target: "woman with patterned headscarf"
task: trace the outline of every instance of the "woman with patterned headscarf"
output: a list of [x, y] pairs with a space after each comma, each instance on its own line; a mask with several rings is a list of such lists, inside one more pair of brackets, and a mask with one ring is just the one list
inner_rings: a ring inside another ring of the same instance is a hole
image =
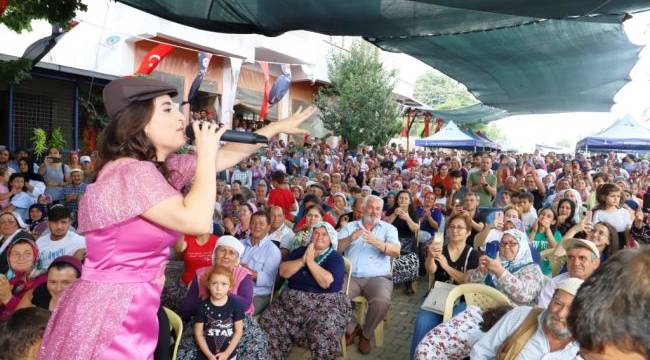
[[495, 260], [483, 254], [479, 259], [479, 268], [466, 271], [466, 283], [484, 283], [501, 291], [514, 303], [518, 305], [530, 305], [534, 304], [542, 288], [544, 278], [539, 266], [534, 262], [526, 234], [519, 230], [513, 229], [504, 232], [500, 242], [498, 256]]
[[341, 291], [343, 287], [345, 267], [343, 258], [336, 250], [337, 233], [329, 223], [320, 222], [312, 226], [309, 236], [309, 245], [300, 247], [289, 254], [288, 259], [280, 265], [279, 275], [288, 280], [288, 286], [261, 316], [260, 325], [268, 334], [268, 347], [269, 359], [286, 359], [293, 343], [297, 344], [310, 350], [312, 359], [336, 359], [340, 356], [341, 346], [341, 339], [345, 332], [345, 328], [351, 314], [350, 304], [345, 293]]
[[9, 271], [7, 275], [0, 275], [0, 320], [6, 320], [16, 309], [25, 294], [32, 289], [47, 281], [47, 275], [38, 269], [38, 249], [34, 241], [27, 237], [15, 238], [12, 243], [8, 248]]

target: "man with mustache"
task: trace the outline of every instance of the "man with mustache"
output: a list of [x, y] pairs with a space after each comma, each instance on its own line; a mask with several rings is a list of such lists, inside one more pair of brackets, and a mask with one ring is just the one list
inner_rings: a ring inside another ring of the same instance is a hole
[[590, 360], [642, 360], [650, 358], [650, 343], [648, 333], [650, 298], [650, 288], [647, 283], [650, 278], [650, 247], [644, 246], [639, 248], [619, 250], [589, 277], [576, 295], [568, 321], [568, 325], [580, 347], [580, 355], [575, 359]]
[[562, 242], [562, 247], [566, 250], [567, 258], [567, 272], [560, 274], [556, 276], [546, 283], [539, 296], [538, 301], [538, 305], [542, 308], [547, 308], [551, 300], [557, 286], [560, 282], [572, 277], [585, 280], [600, 266], [600, 254], [598, 249], [592, 241], [583, 239], [567, 239]]
[[397, 257], [400, 253], [400, 245], [397, 230], [394, 226], [381, 220], [383, 205], [383, 200], [375, 195], [370, 195], [363, 200], [363, 215], [360, 220], [349, 222], [339, 233], [338, 252], [344, 252], [352, 264], [352, 271], [348, 295], [351, 300], [362, 294], [367, 299], [368, 309], [362, 328], [353, 319], [348, 325], [346, 333], [346, 341], [349, 346], [354, 342], [355, 337], [359, 336], [359, 351], [364, 355], [371, 351], [370, 341], [378, 324], [383, 321], [390, 308], [393, 288], [391, 265], [391, 257]]
[[525, 306], [516, 307], [505, 315], [473, 346], [470, 358], [474, 360], [489, 359], [507, 359], [528, 360], [551, 359], [555, 360], [574, 359], [579, 349], [568, 328], [566, 320], [573, 300], [583, 280], [576, 278], [569, 278], [559, 283], [547, 310]]

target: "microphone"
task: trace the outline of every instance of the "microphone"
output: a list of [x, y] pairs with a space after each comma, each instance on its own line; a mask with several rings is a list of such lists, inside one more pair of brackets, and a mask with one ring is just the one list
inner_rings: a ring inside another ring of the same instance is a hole
[[[265, 136], [260, 135], [252, 132], [246, 132], [230, 130], [226, 130], [224, 134], [221, 137], [221, 141], [241, 143], [250, 144], [269, 144], [269, 139]], [[194, 142], [195, 135], [191, 124], [187, 124], [185, 131], [185, 134], [188, 139], [188, 143]]]

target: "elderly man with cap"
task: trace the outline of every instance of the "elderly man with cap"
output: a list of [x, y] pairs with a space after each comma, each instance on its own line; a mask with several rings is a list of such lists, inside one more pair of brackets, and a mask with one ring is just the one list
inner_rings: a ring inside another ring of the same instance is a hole
[[470, 358], [473, 360], [500, 359], [536, 360], [543, 359], [564, 360], [562, 359], [573, 360], [578, 352], [578, 344], [574, 342], [566, 322], [572, 302], [584, 280], [576, 278], [568, 278], [558, 284], [547, 310], [525, 306], [516, 307], [505, 315], [473, 346]]
[[92, 175], [94, 171], [92, 163], [91, 157], [87, 155], [85, 155], [80, 157], [80, 161], [81, 167], [83, 171], [84, 177], [83, 182], [86, 183], [90, 183], [90, 180], [92, 180]]
[[[196, 154], [176, 155], [175, 151], [186, 143], [185, 130], [188, 121], [171, 100], [179, 93], [174, 86], [161, 81], [140, 77], [115, 79], [103, 88], [103, 101], [110, 121], [103, 131], [99, 150], [98, 177], [80, 200], [78, 213], [79, 231], [86, 235], [87, 254], [81, 279], [71, 285], [62, 298], [51, 318], [43, 338], [39, 357], [51, 359], [151, 359], [159, 340], [169, 339], [166, 317], [160, 306], [160, 298], [169, 249], [180, 233], [193, 234], [210, 232], [212, 228], [217, 172], [233, 166], [257, 150], [259, 145], [227, 144], [219, 149], [219, 139], [225, 130], [212, 123], [194, 123]], [[305, 134], [298, 126], [316, 109], [311, 108], [259, 130], [258, 134], [271, 137], [281, 133]], [[185, 197], [179, 190], [191, 182], [191, 188]], [[99, 312], [103, 315], [101, 319], [95, 318]]]
[[580, 347], [580, 356], [576, 359], [587, 360], [597, 359], [602, 360], [647, 360], [650, 356], [650, 337], [648, 329], [650, 322], [650, 287], [648, 283], [650, 276], [650, 247], [644, 246], [634, 249], [625, 249], [617, 252], [611, 257], [584, 282], [573, 301], [571, 312], [567, 320], [569, 327]]
[[82, 169], [72, 169], [70, 172], [70, 177], [71, 183], [64, 186], [63, 193], [65, 204], [70, 211], [73, 219], [73, 223], [76, 223], [77, 215], [78, 203], [81, 196], [85, 193], [87, 184], [83, 183], [84, 173]]
[[582, 239], [567, 239], [562, 242], [562, 245], [566, 251], [567, 263], [567, 272], [560, 274], [556, 276], [546, 283], [539, 296], [537, 305], [543, 308], [547, 308], [559, 283], [569, 278], [578, 278], [584, 280], [588, 278], [600, 265], [600, 252], [593, 241]]

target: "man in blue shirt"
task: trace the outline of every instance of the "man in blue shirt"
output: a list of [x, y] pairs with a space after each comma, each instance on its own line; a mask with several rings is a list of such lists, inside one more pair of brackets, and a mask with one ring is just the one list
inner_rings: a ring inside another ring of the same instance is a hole
[[370, 341], [378, 324], [383, 321], [390, 307], [393, 287], [391, 264], [391, 258], [399, 256], [400, 252], [400, 245], [396, 227], [380, 220], [383, 207], [383, 200], [377, 196], [371, 195], [364, 200], [364, 211], [362, 219], [348, 223], [340, 232], [338, 248], [352, 263], [352, 273], [348, 295], [350, 299], [362, 295], [367, 299], [368, 309], [363, 327], [359, 327], [353, 319], [348, 325], [346, 333], [346, 341], [349, 346], [354, 342], [354, 338], [359, 334], [359, 351], [364, 354], [370, 353], [371, 348]]
[[261, 313], [268, 305], [270, 301], [270, 297], [275, 281], [281, 259], [281, 253], [279, 249], [268, 235], [270, 224], [270, 216], [265, 211], [258, 211], [251, 216], [251, 237], [243, 241], [245, 249], [241, 259], [241, 264], [252, 272], [252, 277], [254, 282], [253, 293], [253, 301], [255, 309], [255, 315]]

